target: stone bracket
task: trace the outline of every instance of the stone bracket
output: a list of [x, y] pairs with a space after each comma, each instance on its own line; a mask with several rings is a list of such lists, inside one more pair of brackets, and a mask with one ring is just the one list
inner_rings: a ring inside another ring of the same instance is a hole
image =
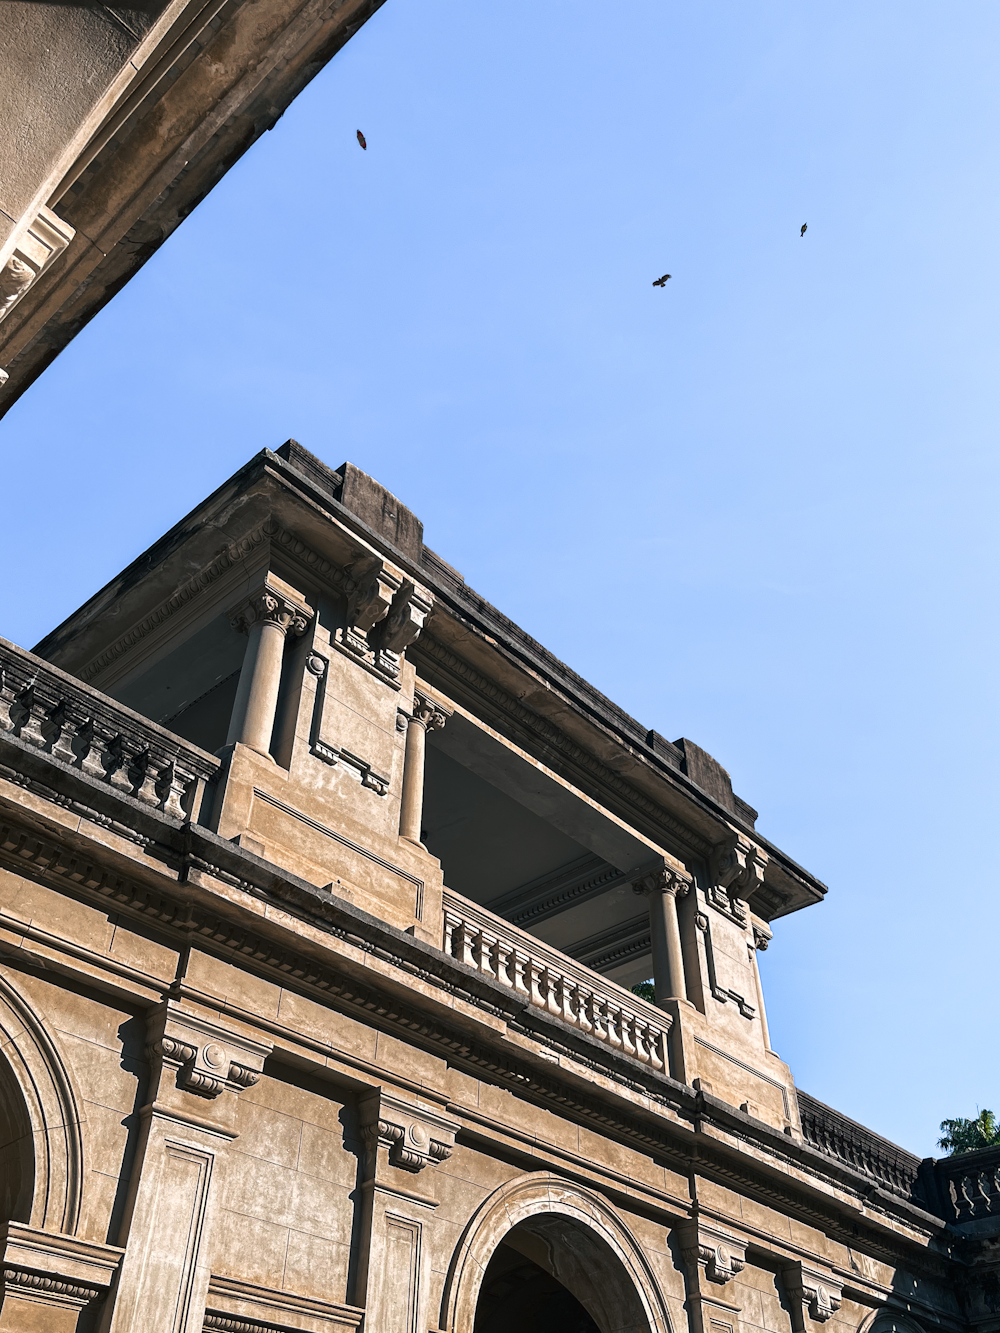
[[841, 1306], [843, 1285], [818, 1268], [797, 1261], [783, 1269], [785, 1285], [791, 1299], [793, 1316], [793, 1325], [797, 1333], [807, 1333], [809, 1321], [825, 1324]]
[[711, 1283], [725, 1285], [745, 1267], [747, 1243], [729, 1233], [698, 1219], [682, 1232], [682, 1251], [692, 1271], [696, 1265]]
[[733, 830], [728, 838], [715, 846], [710, 859], [712, 885], [723, 891], [731, 901], [733, 914], [745, 922], [746, 916], [745, 909], [735, 907], [737, 901], [750, 902], [754, 894], [764, 885], [764, 874], [768, 861], [767, 854], [742, 833]]
[[43, 207], [17, 242], [12, 252], [0, 271], [0, 321], [4, 318], [37, 280], [40, 275], [66, 248], [75, 235], [75, 229], [64, 222], [49, 208]]
[[182, 1011], [173, 1000], [156, 1008], [150, 1018], [150, 1040], [147, 1051], [152, 1062], [158, 1062], [162, 1071], [175, 1071], [176, 1086], [206, 1099], [215, 1099], [224, 1091], [241, 1092], [259, 1082], [264, 1060], [273, 1048], [235, 1034], [199, 1016]]
[[426, 1106], [408, 1101], [381, 1089], [361, 1102], [361, 1132], [369, 1151], [369, 1176], [375, 1178], [378, 1172], [378, 1153], [380, 1148], [386, 1149], [389, 1165], [414, 1173], [447, 1160], [452, 1155], [458, 1124]]

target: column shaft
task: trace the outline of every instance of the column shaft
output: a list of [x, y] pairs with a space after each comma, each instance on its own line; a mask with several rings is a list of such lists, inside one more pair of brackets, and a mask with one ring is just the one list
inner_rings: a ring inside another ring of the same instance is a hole
[[226, 742], [227, 746], [241, 743], [265, 756], [269, 755], [281, 678], [285, 639], [288, 632], [299, 635], [304, 632], [312, 613], [310, 609], [275, 588], [270, 574], [267, 583], [230, 613], [234, 627], [247, 633], [248, 639]]
[[677, 898], [688, 891], [690, 881], [672, 869], [666, 868], [645, 874], [633, 884], [634, 891], [647, 897], [651, 930], [655, 997], [658, 1004], [671, 999], [687, 1001], [687, 995], [681, 938], [677, 910]]
[[420, 843], [424, 787], [426, 726], [415, 717], [410, 717], [407, 725], [400, 816], [400, 836], [415, 843]]

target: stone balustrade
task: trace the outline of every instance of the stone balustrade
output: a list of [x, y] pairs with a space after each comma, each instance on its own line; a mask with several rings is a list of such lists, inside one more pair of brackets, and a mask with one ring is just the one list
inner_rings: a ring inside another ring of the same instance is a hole
[[570, 1026], [658, 1071], [667, 1072], [669, 1065], [666, 1043], [672, 1019], [664, 1012], [481, 907], [446, 889], [444, 895], [443, 952], [510, 987], [529, 1002]]
[[949, 1220], [960, 1223], [1000, 1217], [1000, 1148], [989, 1148], [974, 1152], [958, 1154], [934, 1163], [944, 1208]]
[[0, 638], [0, 736], [10, 736], [147, 805], [181, 820], [192, 814], [205, 784], [213, 779], [219, 767], [219, 760], [19, 647]]
[[921, 1159], [867, 1129], [799, 1090], [797, 1094], [803, 1137], [809, 1145], [855, 1169], [891, 1193], [910, 1199], [918, 1199], [920, 1195], [919, 1171]]

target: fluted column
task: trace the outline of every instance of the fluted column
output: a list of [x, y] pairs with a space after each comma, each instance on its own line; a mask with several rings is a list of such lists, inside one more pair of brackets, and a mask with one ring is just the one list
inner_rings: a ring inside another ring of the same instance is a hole
[[230, 613], [233, 626], [249, 635], [226, 744], [240, 743], [264, 755], [269, 755], [270, 745], [280, 684], [286, 634], [302, 635], [313, 615], [310, 609], [278, 589], [268, 580]]
[[766, 950], [772, 937], [771, 932], [760, 923], [754, 922], [752, 926], [753, 940], [752, 945], [748, 940], [748, 947], [755, 981], [758, 1005], [758, 1012], [761, 1024], [764, 1048], [768, 1051], [772, 1050], [770, 1043], [763, 992], [757, 956], [757, 952]]
[[407, 719], [403, 777], [400, 812], [400, 837], [421, 846], [422, 811], [423, 807], [426, 736], [428, 731], [443, 728], [451, 712], [418, 690], [415, 694], [412, 714]]
[[669, 999], [687, 1001], [687, 996], [680, 931], [677, 912], [677, 900], [689, 891], [691, 880], [681, 872], [664, 865], [646, 873], [633, 883], [634, 891], [645, 896], [648, 902], [651, 931], [655, 997], [658, 1005]]

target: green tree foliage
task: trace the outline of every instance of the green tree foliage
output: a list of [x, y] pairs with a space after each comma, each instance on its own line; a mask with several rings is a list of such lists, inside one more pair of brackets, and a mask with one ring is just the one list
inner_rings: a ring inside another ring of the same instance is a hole
[[638, 996], [650, 1002], [655, 1002], [655, 992], [653, 980], [647, 980], [637, 984], [631, 988], [632, 992]]
[[942, 1136], [938, 1141], [938, 1146], [946, 1150], [951, 1155], [1000, 1145], [1000, 1125], [991, 1110], [984, 1110], [974, 1119], [960, 1118], [943, 1120], [940, 1125]]

